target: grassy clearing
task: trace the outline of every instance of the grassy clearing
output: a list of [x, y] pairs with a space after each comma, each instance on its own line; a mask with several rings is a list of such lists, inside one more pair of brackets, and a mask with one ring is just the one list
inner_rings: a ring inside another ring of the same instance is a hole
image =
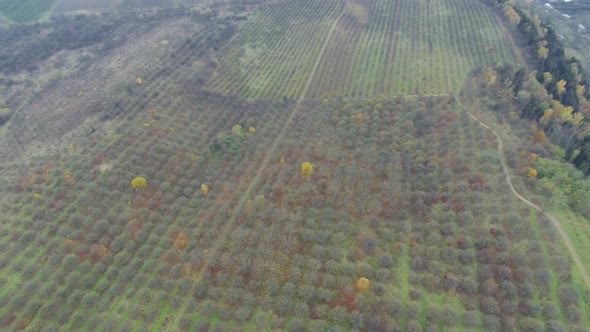
[[561, 223], [572, 241], [576, 249], [580, 253], [580, 257], [583, 262], [586, 269], [590, 269], [590, 255], [586, 255], [583, 253], [590, 253], [590, 221], [568, 209], [551, 210], [551, 214], [557, 218]]
[[[551, 249], [548, 245], [549, 239], [547, 238], [543, 238], [543, 230], [548, 231], [556, 231], [546, 225], [544, 226], [544, 230], [538, 219], [537, 211], [533, 209], [529, 209], [530, 215], [529, 217], [534, 230], [538, 239], [542, 239], [544, 240], [539, 242], [541, 243], [542, 253], [545, 258], [549, 258], [552, 256]], [[547, 288], [543, 290], [544, 297], [555, 300], [559, 298], [558, 289], [559, 285], [559, 281], [558, 279], [561, 271], [555, 271], [555, 269], [548, 269], [548, 275]], [[564, 315], [563, 310], [559, 310], [558, 315], [559, 319], [564, 320]], [[538, 298], [538, 294], [536, 294], [537, 304], [540, 305]], [[550, 267], [549, 260], [545, 264]], [[553, 241], [558, 241], [561, 239], [553, 239]]]
[[0, 0], [0, 13], [12, 21], [20, 23], [36, 21], [46, 16], [56, 3], [58, 0]]

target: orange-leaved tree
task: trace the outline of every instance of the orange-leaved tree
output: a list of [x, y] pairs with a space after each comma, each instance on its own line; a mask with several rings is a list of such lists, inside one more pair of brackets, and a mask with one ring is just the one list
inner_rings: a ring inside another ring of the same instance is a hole
[[545, 132], [542, 130], [540, 130], [536, 132], [534, 136], [534, 140], [535, 142], [544, 144], [547, 143], [547, 138]]

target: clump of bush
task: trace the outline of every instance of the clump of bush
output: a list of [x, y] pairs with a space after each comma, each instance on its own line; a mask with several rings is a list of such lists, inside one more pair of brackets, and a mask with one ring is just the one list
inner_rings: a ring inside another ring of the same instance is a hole
[[12, 115], [12, 111], [8, 108], [2, 107], [0, 104], [0, 126], [2, 126], [8, 122], [8, 121]]

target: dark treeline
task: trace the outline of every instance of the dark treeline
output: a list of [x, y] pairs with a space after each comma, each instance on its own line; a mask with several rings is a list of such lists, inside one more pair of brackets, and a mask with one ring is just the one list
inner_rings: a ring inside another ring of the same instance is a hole
[[[546, 91], [553, 99], [549, 101], [543, 94], [532, 93], [520, 113], [524, 117], [536, 120], [540, 127], [544, 129], [551, 140], [565, 150], [566, 154], [565, 158], [570, 161], [587, 175], [590, 174], [590, 139], [583, 126], [588, 122], [584, 118], [590, 117], [590, 106], [587, 101], [590, 97], [590, 84], [580, 61], [573, 57], [566, 57], [564, 48], [553, 28], [547, 24], [542, 23], [539, 19], [527, 11], [505, 0], [496, 0], [497, 4], [501, 6], [509, 20], [516, 26], [528, 49], [534, 67], [537, 71], [536, 80], [543, 85]], [[524, 71], [505, 70], [500, 76], [504, 76], [504, 81], [510, 81], [509, 86], [516, 97], [524, 86]], [[562, 116], [560, 120], [547, 121], [548, 110]]]
[[552, 94], [555, 99], [560, 101], [563, 105], [572, 106], [577, 112], [580, 105], [580, 99], [576, 92], [576, 85], [571, 83], [579, 81], [579, 85], [586, 87], [584, 94], [585, 99], [590, 99], [589, 84], [582, 65], [579, 60], [573, 57], [566, 57], [564, 47], [558, 39], [557, 35], [552, 27], [541, 23], [528, 13], [517, 7], [513, 7], [520, 16], [520, 21], [518, 28], [525, 38], [529, 48], [531, 56], [536, 60], [537, 79], [540, 83], [544, 81], [543, 73], [551, 73], [554, 82], [562, 80], [570, 82], [563, 93], [559, 93], [555, 84], [546, 86], [548, 93]]
[[130, 27], [127, 32], [138, 30], [147, 30], [155, 26], [155, 23], [161, 20], [182, 16], [190, 16], [197, 20], [209, 20], [214, 14], [200, 14], [188, 9], [176, 9], [137, 13], [90, 15], [64, 16], [53, 17], [51, 21], [45, 23], [25, 24], [16, 24], [0, 28], [0, 73], [11, 74], [25, 70], [30, 71], [35, 70], [37, 63], [46, 59], [57, 52], [64, 50], [73, 50], [100, 44], [99, 52], [104, 53], [126, 42], [126, 38], [118, 38], [117, 34], [123, 25]]

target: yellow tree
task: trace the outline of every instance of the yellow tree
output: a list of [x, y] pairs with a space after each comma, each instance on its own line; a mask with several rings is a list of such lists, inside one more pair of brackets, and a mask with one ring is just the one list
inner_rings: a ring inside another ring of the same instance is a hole
[[208, 185], [204, 184], [201, 185], [201, 190], [205, 196], [207, 196], [209, 191], [209, 189]]
[[578, 112], [574, 114], [572, 122], [575, 127], [579, 127], [582, 122], [584, 118], [584, 116], [579, 112]]
[[359, 291], [363, 291], [363, 292], [369, 289], [370, 283], [368, 279], [364, 277], [362, 277], [358, 279], [356, 283], [356, 287]]
[[570, 118], [573, 111], [573, 107], [571, 106], [566, 107], [557, 100], [553, 100], [552, 103], [553, 108], [555, 112], [559, 115], [561, 119], [565, 120]]
[[486, 70], [485, 74], [487, 83], [491, 86], [495, 84], [497, 79], [497, 73], [493, 68], [489, 67]]
[[552, 109], [548, 109], [546, 110], [545, 110], [544, 114], [541, 118], [541, 122], [546, 122], [550, 120], [554, 112]]
[[538, 46], [538, 50], [537, 50], [539, 58], [544, 59], [546, 59], [548, 54], [548, 48], [547, 48], [543, 45], [539, 43]]
[[301, 174], [304, 179], [308, 179], [311, 175], [313, 172], [313, 165], [309, 162], [303, 162], [301, 166]]
[[564, 91], [565, 93], [567, 83], [566, 81], [562, 79], [563, 80], [559, 80], [556, 84], [557, 91], [559, 95], [563, 94]]
[[514, 10], [512, 6], [508, 5], [507, 4], [504, 8], [504, 10], [509, 20], [512, 24], [517, 25], [520, 23], [521, 19], [520, 15]]
[[543, 82], [546, 86], [549, 83], [551, 83], [553, 79], [552, 74], [549, 72], [544, 72], [543, 77]]
[[585, 86], [581, 85], [577, 85], [576, 88], [576, 95], [577, 93], [578, 97], [582, 97], [584, 94], [585, 90]]
[[238, 137], [242, 135], [242, 127], [238, 124], [237, 124], [233, 126], [231, 132], [232, 130], [232, 135]]
[[140, 188], [145, 188], [147, 185], [147, 180], [143, 177], [135, 177], [131, 182], [132, 187], [137, 191]]
[[569, 107], [564, 107], [564, 112], [561, 113], [561, 116], [564, 121], [569, 121], [573, 120], [573, 116], [572, 115], [573, 111], [573, 107], [571, 106], [567, 106]]
[[[537, 31], [537, 35], [541, 38], [542, 38], [546, 35], [545, 30], [545, 29], [542, 25], [541, 27], [541, 22], [539, 18], [536, 16], [535, 16], [532, 18], [533, 24], [534, 25]], [[546, 44], [546, 41], [543, 42]]]
[[531, 178], [536, 178], [538, 174], [537, 170], [533, 168], [530, 168], [528, 172], [528, 177]]

